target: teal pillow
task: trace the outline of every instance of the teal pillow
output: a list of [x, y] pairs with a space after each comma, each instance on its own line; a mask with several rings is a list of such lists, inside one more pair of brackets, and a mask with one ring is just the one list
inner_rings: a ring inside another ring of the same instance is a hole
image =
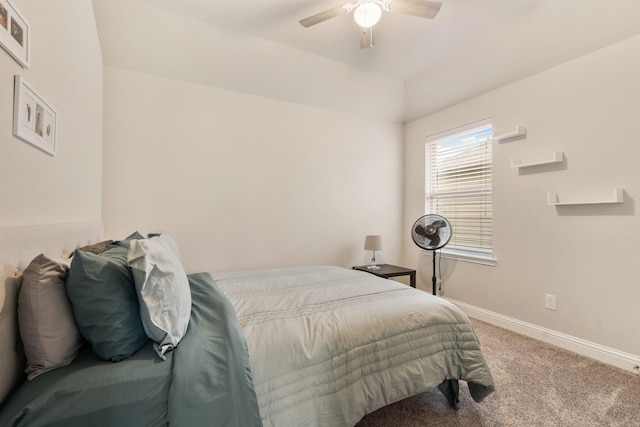
[[102, 254], [98, 255], [81, 251], [77, 251], [71, 263], [66, 282], [66, 287], [78, 328], [83, 336], [91, 345], [95, 354], [104, 359], [116, 362], [128, 358], [144, 345], [148, 339], [144, 331], [141, 319], [135, 286], [127, 261], [128, 248], [124, 246], [110, 245]]

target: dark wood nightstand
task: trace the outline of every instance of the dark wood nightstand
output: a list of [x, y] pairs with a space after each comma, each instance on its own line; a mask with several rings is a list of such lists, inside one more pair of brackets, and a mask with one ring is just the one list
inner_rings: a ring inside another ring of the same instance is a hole
[[365, 266], [354, 266], [353, 269], [362, 271], [367, 272], [386, 279], [393, 277], [403, 276], [410, 275], [410, 286], [416, 289], [416, 270], [410, 269], [388, 264], [379, 264], [380, 269], [375, 270], [369, 269]]

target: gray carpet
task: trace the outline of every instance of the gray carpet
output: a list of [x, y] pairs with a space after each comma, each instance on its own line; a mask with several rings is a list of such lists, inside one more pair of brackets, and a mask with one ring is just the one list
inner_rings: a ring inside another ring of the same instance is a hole
[[473, 401], [464, 382], [460, 383], [460, 409], [456, 411], [448, 407], [443, 395], [437, 390], [426, 392], [388, 406], [368, 415], [358, 423], [356, 427], [402, 427], [425, 426], [450, 427], [458, 426], [551, 427], [559, 426], [594, 427], [631, 427], [640, 426], [640, 376], [593, 360], [477, 320], [472, 320], [496, 385], [496, 391], [479, 404]]

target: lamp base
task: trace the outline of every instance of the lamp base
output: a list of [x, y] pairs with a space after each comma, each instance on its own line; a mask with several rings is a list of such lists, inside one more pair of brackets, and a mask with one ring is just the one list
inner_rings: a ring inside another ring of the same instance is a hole
[[375, 264], [373, 264], [368, 266], [367, 265], [367, 269], [372, 270], [379, 270], [380, 268], [381, 267]]

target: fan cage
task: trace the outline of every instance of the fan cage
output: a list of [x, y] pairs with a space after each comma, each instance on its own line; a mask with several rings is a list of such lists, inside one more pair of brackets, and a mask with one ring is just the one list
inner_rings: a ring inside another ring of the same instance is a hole
[[[417, 219], [414, 223], [411, 230], [411, 236], [414, 243], [422, 249], [427, 250], [437, 250], [447, 245], [451, 240], [453, 233], [451, 222], [444, 216], [437, 214], [427, 214]], [[420, 235], [416, 231], [416, 229], [419, 225], [425, 227], [434, 223], [437, 221], [442, 221], [447, 225], [439, 230], [446, 230], [444, 231], [439, 231], [440, 242], [432, 246], [432, 240], [425, 236]]]

